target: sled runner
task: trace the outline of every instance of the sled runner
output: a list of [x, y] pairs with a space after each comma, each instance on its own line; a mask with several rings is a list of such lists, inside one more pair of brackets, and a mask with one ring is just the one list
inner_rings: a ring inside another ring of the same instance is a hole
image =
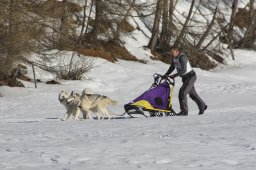
[[[146, 117], [151, 116], [149, 117], [160, 116], [158, 117], [165, 116], [172, 116], [177, 114], [175, 112], [172, 108], [172, 100], [175, 83], [175, 80], [169, 77], [166, 77], [166, 78], [159, 74], [155, 73], [153, 76], [154, 78], [154, 82], [151, 86], [149, 90], [148, 90], [138, 97], [124, 106], [125, 111], [129, 116], [134, 117], [131, 115], [138, 114], [142, 115]], [[147, 116], [144, 112], [148, 112]]]

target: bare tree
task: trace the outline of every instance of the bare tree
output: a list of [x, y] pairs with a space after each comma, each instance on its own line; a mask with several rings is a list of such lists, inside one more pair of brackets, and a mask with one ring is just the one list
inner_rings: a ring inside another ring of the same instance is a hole
[[5, 62], [4, 61], [5, 69], [4, 69], [8, 76], [10, 73], [12, 69], [14, 61], [18, 59], [17, 58], [20, 53], [20, 49], [19, 45], [16, 40], [17, 40], [17, 37], [16, 37], [19, 26], [20, 19], [21, 15], [18, 13], [19, 11], [18, 9], [20, 1], [18, 0], [10, 0], [9, 2], [8, 21], [9, 25], [8, 23], [7, 44], [6, 50], [7, 48], [7, 54]]
[[87, 4], [87, 0], [84, 0], [83, 13], [82, 26], [79, 37], [79, 41], [78, 39], [79, 42], [78, 43], [80, 47], [82, 43], [82, 39], [84, 32], [85, 26], [86, 22], [85, 24], [86, 20], [86, 12]]
[[256, 38], [256, 10], [255, 10], [253, 5], [255, 2], [255, 0], [250, 0], [250, 22], [249, 22], [250, 24], [247, 29], [240, 43], [240, 47], [252, 49], [255, 49], [256, 48], [254, 42], [255, 44]]
[[155, 51], [155, 47], [156, 49], [159, 33], [159, 28], [161, 16], [162, 11], [163, 7], [163, 0], [158, 0], [157, 2], [155, 16], [154, 22], [152, 30], [152, 35], [149, 42], [148, 46], [149, 48], [152, 52]]
[[95, 2], [95, 19], [93, 23], [93, 28], [91, 34], [91, 40], [93, 41], [97, 40], [97, 36], [99, 35], [103, 22], [104, 22], [103, 19], [104, 4], [103, 0], [94, 0]]
[[204, 46], [202, 50], [203, 51], [207, 50], [210, 45], [218, 38], [219, 38], [224, 31], [228, 28], [229, 24], [228, 24], [224, 26], [223, 25], [219, 32], [217, 32], [217, 34], [213, 37], [212, 38], [207, 44], [207, 45]]
[[68, 0], [64, 0], [62, 1], [63, 3], [63, 14], [61, 18], [61, 22], [59, 34], [58, 44], [58, 48], [61, 49], [65, 49], [65, 46], [67, 46], [69, 39], [69, 17], [68, 4]]
[[[22, 60], [26, 55], [32, 51], [37, 50], [37, 44], [31, 40], [38, 40], [41, 38], [41, 34], [44, 32], [37, 21], [37, 17], [29, 16], [28, 10], [26, 6], [33, 2], [28, 1], [16, 0], [8, 0], [8, 7], [6, 11], [6, 16], [4, 16], [3, 24], [8, 26], [2, 28], [6, 30], [6, 42], [4, 47], [6, 52], [5, 60], [1, 69], [8, 75], [10, 75], [12, 69], [16, 61]], [[3, 3], [2, 0], [0, 3]]]
[[[16, 75], [11, 73], [14, 67], [19, 62], [23, 62], [24, 58], [27, 57], [33, 52], [40, 50], [41, 46], [40, 41], [42, 39], [42, 35], [45, 34], [45, 30], [40, 21], [38, 15], [32, 15], [29, 7], [33, 6], [35, 2], [34, 1], [20, 0], [4, 0], [0, 2], [0, 8], [5, 7], [3, 11], [1, 9], [1, 15], [2, 19], [0, 21], [0, 27], [1, 29], [0, 34], [3, 31], [5, 35], [3, 44], [1, 41], [1, 54], [0, 61], [1, 59], [0, 66], [0, 79], [7, 79], [11, 77]], [[12, 80], [16, 80], [15, 76]], [[2, 42], [2, 36], [1, 39]]]
[[172, 30], [174, 26], [173, 23], [173, 17], [174, 5], [175, 7], [173, 0], [164, 0], [163, 5], [162, 23], [162, 29], [160, 37], [160, 42], [163, 49], [163, 50], [167, 50], [169, 46], [171, 38], [172, 38]]
[[249, 3], [249, 11], [250, 21], [254, 20], [253, 19], [253, 17], [255, 9], [254, 10], [254, 5], [256, 1], [254, 0], [250, 0]]
[[217, 14], [216, 16], [218, 10], [218, 6], [217, 6], [214, 12], [213, 18], [212, 19], [209, 25], [204, 33], [198, 42], [196, 46], [197, 46], [197, 47], [199, 50], [202, 44], [205, 40], [208, 35], [209, 35], [210, 31], [214, 25], [216, 18]]
[[228, 38], [232, 45], [233, 43], [233, 36], [234, 22], [235, 17], [238, 6], [238, 0], [233, 0], [232, 7], [232, 12], [230, 18], [229, 26], [228, 31]]
[[225, 39], [226, 39], [227, 43], [228, 43], [231, 54], [233, 60], [235, 60], [234, 54], [231, 41], [230, 40], [228, 36], [229, 35], [225, 35], [227, 34], [223, 31], [225, 30], [222, 25], [219, 19], [217, 19], [217, 22], [220, 28], [221, 29]]
[[187, 26], [190, 20], [190, 18], [192, 14], [193, 9], [195, 2], [195, 0], [192, 0], [192, 1], [188, 15], [184, 24], [183, 25], [182, 29], [174, 44], [175, 46], [179, 44], [180, 44], [181, 40], [183, 37], [187, 28]]
[[123, 24], [124, 24], [131, 12], [135, 5], [136, 0], [132, 0], [132, 1], [123, 17], [119, 23], [117, 23], [117, 27], [115, 32], [114, 30], [114, 35], [113, 40], [116, 41], [114, 42], [119, 41], [120, 37], [120, 29]]

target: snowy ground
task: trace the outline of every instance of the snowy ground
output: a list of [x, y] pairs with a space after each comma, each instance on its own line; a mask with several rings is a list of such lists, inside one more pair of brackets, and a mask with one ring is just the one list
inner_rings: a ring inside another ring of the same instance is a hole
[[[4, 97], [0, 97], [0, 170], [10, 169], [29, 170], [72, 170], [82, 169], [91, 170], [132, 170], [136, 169], [155, 170], [200, 170], [254, 170], [256, 166], [256, 138], [255, 134], [256, 126], [256, 69], [256, 53], [247, 51], [235, 50], [236, 62], [220, 69], [209, 72], [196, 69], [198, 77], [196, 88], [201, 97], [205, 100], [209, 107], [205, 114], [201, 116], [197, 115], [198, 111], [195, 104], [189, 99], [190, 115], [185, 117], [147, 118], [110, 120], [97, 120], [75, 121], [71, 120], [63, 122], [58, 119], [64, 115], [65, 109], [58, 101], [58, 93], [62, 90], [81, 92], [85, 87], [90, 88], [96, 92], [110, 97], [119, 101], [119, 105], [110, 109], [116, 113], [122, 113], [124, 104], [130, 101], [149, 88], [152, 82], [152, 76], [155, 72], [163, 73], [167, 70], [168, 65], [155, 61], [148, 64], [143, 64], [132, 62], [120, 61], [117, 65], [98, 58], [95, 64], [100, 65], [89, 75], [90, 79], [81, 81], [63, 81], [61, 85], [51, 85], [39, 84], [37, 89], [33, 88], [33, 84], [26, 83], [27, 88], [18, 88], [0, 87]], [[174, 109], [178, 111], [179, 106], [177, 98], [178, 91], [181, 84], [180, 79], [177, 79], [174, 101]]]

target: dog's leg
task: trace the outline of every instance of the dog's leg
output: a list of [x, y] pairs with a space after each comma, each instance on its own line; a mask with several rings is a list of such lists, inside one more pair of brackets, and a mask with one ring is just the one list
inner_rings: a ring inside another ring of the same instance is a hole
[[110, 115], [107, 110], [106, 108], [105, 113], [110, 121], [111, 118]]
[[100, 118], [100, 120], [105, 118], [104, 117], [103, 115], [99, 115], [99, 112], [96, 112], [96, 114], [99, 120]]
[[75, 113], [74, 120], [79, 120], [80, 110], [78, 107], [75, 109]]
[[62, 119], [61, 117], [61, 121], [66, 121], [70, 116], [70, 115], [67, 111], [63, 117]]
[[65, 114], [61, 119], [61, 121], [63, 121], [67, 120], [68, 114], [66, 112]]
[[105, 119], [105, 113], [100, 110], [101, 111], [96, 112], [101, 116], [101, 119]]
[[109, 121], [111, 118], [110, 116], [107, 112], [104, 113], [107, 117]]
[[84, 110], [82, 110], [83, 115], [83, 119], [86, 120], [88, 117], [88, 111]]
[[89, 119], [92, 120], [93, 120], [92, 116], [90, 111], [89, 110], [88, 115]]
[[87, 120], [85, 119], [87, 119], [87, 115], [86, 112], [82, 111], [83, 115], [83, 119]]
[[110, 115], [107, 110], [108, 109], [104, 107], [100, 107], [99, 109], [101, 113], [105, 116], [106, 115], [110, 121]]
[[96, 112], [94, 112], [96, 115], [98, 120], [100, 120], [102, 117], [101, 118], [97, 109]]
[[105, 119], [106, 115], [109, 119], [109, 116], [107, 114], [105, 109], [103, 108], [105, 107], [100, 106], [98, 109], [99, 113], [101, 113], [102, 117], [102, 119]]

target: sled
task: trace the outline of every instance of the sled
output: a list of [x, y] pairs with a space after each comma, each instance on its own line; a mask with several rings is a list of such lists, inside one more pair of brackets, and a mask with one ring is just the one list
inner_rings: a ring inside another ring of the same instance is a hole
[[[172, 100], [174, 91], [175, 81], [174, 79], [169, 77], [165, 77], [159, 74], [156, 73], [153, 75], [154, 81], [150, 88], [138, 97], [127, 104], [124, 105], [125, 114], [127, 114], [132, 117], [134, 117], [133, 115], [137, 114], [138, 115], [142, 115], [146, 117], [152, 117], [159, 116], [157, 117], [168, 116], [173, 116], [177, 113], [173, 110], [172, 105]], [[147, 112], [149, 114], [144, 114]]]

